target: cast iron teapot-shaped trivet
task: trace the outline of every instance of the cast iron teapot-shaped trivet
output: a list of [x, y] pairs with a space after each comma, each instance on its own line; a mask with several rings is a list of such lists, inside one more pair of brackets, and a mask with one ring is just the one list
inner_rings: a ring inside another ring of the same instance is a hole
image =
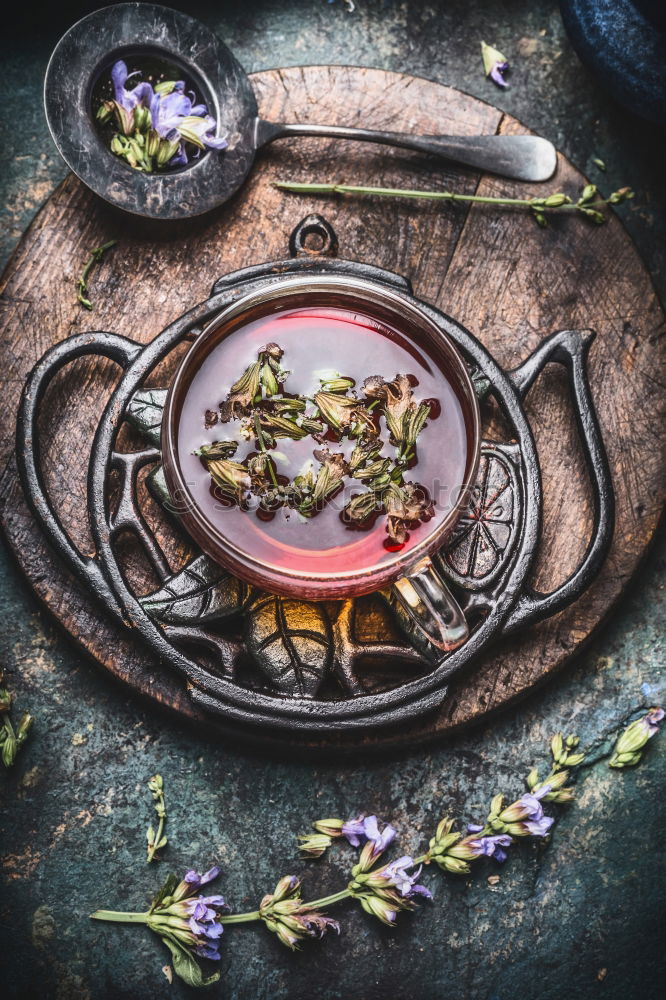
[[[577, 599], [599, 571], [612, 537], [614, 501], [608, 466], [587, 380], [586, 359], [594, 333], [565, 330], [551, 335], [518, 368], [506, 373], [468, 330], [433, 307], [414, 299], [408, 279], [366, 264], [334, 259], [338, 242], [330, 225], [321, 216], [309, 216], [291, 233], [291, 259], [242, 269], [216, 281], [209, 299], [174, 322], [145, 347], [116, 334], [95, 332], [78, 335], [52, 347], [32, 371], [24, 390], [17, 431], [17, 459], [25, 492], [35, 517], [54, 549], [114, 618], [146, 642], [164, 666], [181, 674], [195, 705], [232, 723], [272, 730], [337, 735], [405, 722], [438, 707], [446, 697], [447, 681], [493, 641], [557, 613]], [[476, 481], [469, 504], [435, 560], [467, 617], [471, 635], [457, 650], [443, 654], [430, 644], [386, 593], [384, 613], [368, 612], [368, 598], [314, 603], [262, 593], [232, 576], [204, 554], [195, 551], [185, 566], [172, 567], [164, 552], [165, 532], [183, 532], [175, 513], [157, 529], [146, 514], [139, 484], [143, 468], [152, 466], [145, 485], [168, 514], [171, 506], [161, 466], [160, 434], [167, 389], [154, 388], [157, 368], [186, 342], [194, 339], [212, 318], [244, 296], [295, 274], [354, 276], [415, 303], [461, 351], [484, 408], [501, 412], [506, 440], [483, 440]], [[579, 566], [561, 586], [548, 595], [534, 592], [527, 583], [539, 538], [542, 501], [538, 457], [522, 401], [546, 363], [559, 362], [568, 370], [581, 441], [593, 488], [594, 520], [590, 542]], [[101, 417], [92, 448], [88, 479], [88, 511], [96, 552], [85, 556], [73, 546], [47, 496], [37, 447], [39, 408], [51, 380], [68, 362], [93, 353], [116, 361], [125, 370]], [[120, 538], [129, 534], [150, 565], [157, 583], [137, 587]], [[121, 450], [119, 443], [129, 424], [141, 434], [143, 447]]]

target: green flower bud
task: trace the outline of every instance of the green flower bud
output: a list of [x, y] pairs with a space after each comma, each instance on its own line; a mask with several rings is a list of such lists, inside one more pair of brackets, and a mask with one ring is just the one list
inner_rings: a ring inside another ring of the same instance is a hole
[[338, 376], [333, 378], [320, 379], [322, 390], [329, 392], [345, 392], [351, 389], [356, 385], [355, 380], [349, 377]]
[[590, 208], [578, 207], [578, 210], [588, 218], [595, 224], [600, 225], [605, 223], [606, 219], [604, 215], [600, 212]]
[[535, 220], [540, 227], [544, 228], [548, 228], [548, 222], [546, 217], [543, 213], [536, 211], [534, 215]]
[[151, 125], [151, 117], [149, 109], [145, 107], [137, 107], [134, 112], [134, 127], [141, 132], [148, 130]]
[[321, 857], [334, 841], [329, 835], [318, 833], [302, 835], [298, 838], [301, 842], [298, 849], [309, 857]]
[[470, 867], [467, 862], [459, 858], [451, 857], [449, 854], [435, 859], [435, 861], [441, 869], [454, 874], [468, 874], [470, 871]]
[[154, 86], [154, 92], [162, 96], [166, 96], [172, 92], [175, 86], [176, 81], [162, 81]]
[[0, 754], [3, 764], [7, 767], [12, 766], [15, 760], [18, 747], [16, 738], [13, 731], [4, 728], [2, 731], [3, 740]]
[[26, 740], [29, 732], [34, 722], [34, 718], [29, 713], [25, 712], [21, 716], [17, 728], [17, 741], [19, 746]]
[[119, 134], [115, 134], [111, 140], [110, 144], [110, 148], [113, 153], [117, 155], [125, 155], [128, 148], [127, 140]]
[[565, 204], [570, 204], [572, 199], [563, 193], [554, 193], [544, 199], [543, 204], [545, 207], [554, 208], [560, 207]]
[[161, 140], [159, 135], [155, 130], [151, 129], [147, 132], [146, 145], [145, 147], [147, 155], [153, 157], [157, 155], [160, 145]]
[[527, 775], [526, 782], [530, 790], [533, 790], [538, 783], [538, 773], [537, 768], [533, 768], [531, 772]]
[[646, 715], [630, 724], [619, 737], [617, 741], [609, 763], [609, 767], [620, 768], [637, 764], [640, 760], [642, 755], [640, 752], [648, 741], [658, 732], [660, 723], [664, 717], [663, 709], [654, 707]]
[[634, 199], [636, 193], [629, 187], [624, 187], [613, 193], [609, 196], [608, 201], [611, 204], [618, 204], [626, 200]]
[[342, 827], [344, 826], [344, 821], [340, 819], [330, 818], [318, 820], [312, 824], [315, 830], [322, 834], [326, 834], [331, 837], [337, 837], [341, 836]]
[[279, 393], [280, 389], [278, 382], [272, 369], [269, 364], [264, 364], [261, 369], [260, 374], [260, 382], [268, 398]]
[[579, 199], [577, 204], [584, 204], [594, 199], [597, 194], [598, 188], [593, 184], [589, 184], [584, 187], [582, 191]]
[[558, 733], [551, 739], [551, 754], [556, 763], [559, 763], [563, 755], [564, 743], [562, 733]]
[[99, 107], [96, 114], [96, 119], [101, 122], [105, 122], [110, 118], [114, 111], [114, 101], [105, 101]]
[[158, 166], [165, 166], [178, 150], [179, 144], [178, 142], [171, 142], [166, 139], [161, 139], [159, 145], [157, 153], [157, 162]]

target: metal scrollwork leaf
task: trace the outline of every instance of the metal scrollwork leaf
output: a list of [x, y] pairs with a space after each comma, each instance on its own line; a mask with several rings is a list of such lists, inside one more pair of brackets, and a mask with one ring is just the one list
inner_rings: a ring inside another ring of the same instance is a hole
[[126, 416], [129, 423], [145, 436], [150, 443], [158, 447], [160, 446], [162, 418], [168, 390], [164, 389], [144, 389], [135, 393], [128, 405], [126, 411]]
[[141, 604], [150, 617], [163, 624], [175, 625], [198, 624], [224, 618], [242, 611], [249, 595], [247, 585], [229, 574], [206, 555], [201, 555], [176, 574], [159, 590], [143, 598]]
[[259, 593], [246, 608], [244, 617], [245, 639], [248, 650], [275, 690], [286, 695], [315, 697], [331, 664], [333, 648], [331, 625], [324, 605]]

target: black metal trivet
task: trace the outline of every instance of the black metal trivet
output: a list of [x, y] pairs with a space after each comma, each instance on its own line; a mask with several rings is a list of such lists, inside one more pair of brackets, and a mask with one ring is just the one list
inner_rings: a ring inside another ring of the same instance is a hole
[[[157, 367], [185, 340], [194, 338], [215, 315], [242, 296], [294, 273], [343, 274], [364, 278], [409, 299], [414, 299], [408, 279], [369, 265], [333, 258], [338, 242], [330, 225], [320, 216], [309, 216], [291, 233], [291, 259], [242, 269], [216, 281], [210, 298], [179, 318], [145, 347], [113, 333], [89, 333], [70, 338], [50, 349], [32, 371], [24, 390], [17, 431], [17, 459], [25, 492], [34, 514], [54, 549], [114, 618], [148, 644], [165, 667], [181, 674], [196, 705], [235, 723], [316, 734], [350, 732], [407, 721], [440, 705], [446, 695], [446, 682], [496, 639], [553, 615], [575, 601], [599, 571], [612, 537], [614, 501], [609, 470], [587, 381], [586, 360], [594, 333], [567, 330], [550, 335], [517, 369], [507, 373], [464, 327], [423, 301], [417, 303], [462, 351], [481, 399], [498, 408], [508, 429], [506, 441], [483, 441], [477, 480], [469, 506], [436, 559], [470, 621], [470, 638], [456, 651], [442, 655], [422, 635], [385, 594], [383, 611], [366, 598], [337, 602], [303, 602], [259, 592], [233, 577], [206, 556], [198, 553], [183, 566], [171, 566], [158, 535], [149, 525], [137, 489], [141, 469], [153, 466], [146, 480], [151, 493], [168, 513], [170, 505], [161, 469], [160, 434], [166, 390], [147, 387]], [[522, 404], [525, 394], [548, 362], [558, 362], [568, 371], [581, 441], [593, 488], [594, 524], [588, 548], [578, 568], [552, 594], [535, 593], [526, 583], [539, 539], [542, 501], [539, 466], [533, 437]], [[90, 458], [88, 489], [89, 518], [96, 551], [93, 557], [81, 555], [69, 538], [47, 496], [38, 455], [38, 412], [49, 382], [65, 364], [90, 353], [115, 360], [125, 371], [99, 422]], [[151, 565], [157, 585], [138, 593], [119, 553], [119, 538], [131, 534]], [[118, 450], [118, 435], [126, 422], [140, 432], [146, 445], [138, 450]], [[320, 245], [308, 250], [308, 237], [315, 233]], [[168, 530], [182, 532], [175, 515]]]

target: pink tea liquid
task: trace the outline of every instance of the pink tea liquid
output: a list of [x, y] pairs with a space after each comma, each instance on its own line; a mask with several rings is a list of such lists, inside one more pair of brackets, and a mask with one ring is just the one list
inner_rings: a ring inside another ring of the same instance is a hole
[[[430, 401], [431, 416], [418, 437], [417, 461], [405, 471], [404, 481], [418, 483], [427, 490], [434, 505], [434, 517], [412, 529], [399, 551], [402, 556], [437, 528], [458, 501], [472, 447], [461, 394], [425, 346], [418, 345], [397, 329], [361, 311], [334, 307], [291, 308], [249, 321], [233, 330], [211, 350], [189, 385], [181, 410], [177, 438], [178, 460], [191, 497], [216, 532], [249, 557], [274, 568], [300, 574], [335, 574], [379, 566], [394, 557], [396, 548], [388, 544], [383, 514], [366, 531], [344, 523], [340, 513], [350, 498], [367, 487], [346, 476], [343, 489], [312, 518], [305, 518], [295, 510], [283, 506], [267, 518], [261, 508], [245, 510], [225, 502], [211, 485], [211, 476], [194, 452], [204, 444], [229, 439], [241, 442], [232, 460], [240, 462], [257, 450], [255, 441], [241, 438], [238, 419], [206, 427], [205, 411], [217, 409], [236, 380], [267, 343], [276, 342], [283, 350], [282, 367], [291, 373], [283, 385], [284, 393], [312, 396], [321, 388], [319, 378], [334, 371], [355, 379], [357, 392], [366, 377], [379, 374], [388, 382], [398, 374], [411, 375], [415, 402]], [[309, 460], [319, 469], [312, 452], [323, 446], [309, 436], [299, 441], [279, 439], [271, 453], [278, 476], [292, 481]], [[396, 450], [390, 443], [383, 416], [379, 418], [382, 456], [393, 457]], [[330, 451], [350, 455], [355, 443], [344, 436], [340, 441], [326, 441]]]

